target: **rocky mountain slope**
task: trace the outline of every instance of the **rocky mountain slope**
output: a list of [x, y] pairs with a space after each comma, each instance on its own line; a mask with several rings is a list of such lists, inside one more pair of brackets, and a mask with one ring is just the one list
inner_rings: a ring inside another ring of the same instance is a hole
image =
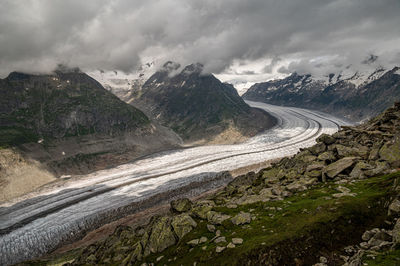
[[222, 190], [204, 199], [193, 202], [184, 198], [171, 202], [170, 214], [153, 217], [147, 225], [134, 227], [120, 226], [106, 239], [79, 250], [38, 261], [34, 263], [62, 263], [68, 261], [70, 265], [105, 264], [132, 265], [154, 264], [167, 265], [273, 265], [361, 265], [368, 261], [369, 265], [397, 265], [400, 252], [400, 175], [398, 171], [400, 164], [400, 103], [368, 122], [356, 127], [346, 127], [333, 135], [322, 135], [317, 140], [317, 144], [256, 173], [252, 172], [236, 178]]
[[[24, 174], [13, 171], [9, 172], [13, 159], [6, 154], [15, 154], [16, 158], [21, 156], [31, 168], [40, 165], [53, 173], [53, 177], [65, 174], [80, 174], [122, 163], [152, 152], [177, 146], [180, 142], [179, 137], [169, 130], [151, 122], [145, 114], [132, 106], [125, 103], [106, 90], [96, 81], [87, 75], [76, 70], [72, 71], [64, 71], [58, 70], [54, 74], [46, 75], [32, 75], [14, 72], [4, 79], [0, 79], [0, 157], [4, 157], [0, 170], [2, 182], [9, 185], [2, 185], [2, 189], [11, 189], [14, 181], [23, 178]], [[30, 187], [25, 189], [34, 189]]]
[[400, 68], [396, 67], [388, 71], [379, 68], [371, 73], [363, 73], [357, 72], [347, 76], [342, 73], [332, 74], [324, 79], [315, 78], [310, 75], [299, 75], [295, 73], [284, 79], [270, 81], [253, 85], [242, 97], [248, 100], [260, 101], [272, 104], [288, 106], [302, 107], [319, 110], [343, 117], [353, 121], [360, 121], [375, 116], [393, 104], [393, 102], [400, 99]]
[[129, 102], [143, 110], [151, 117], [177, 132], [187, 142], [202, 140], [210, 141], [217, 137], [221, 138], [219, 142], [230, 142], [239, 141], [271, 127], [276, 120], [263, 111], [249, 107], [239, 96], [234, 88], [230, 85], [222, 83], [211, 74], [202, 74], [202, 64], [192, 64], [178, 71], [179, 65], [168, 61], [162, 69], [151, 76], [139, 90], [132, 92]]

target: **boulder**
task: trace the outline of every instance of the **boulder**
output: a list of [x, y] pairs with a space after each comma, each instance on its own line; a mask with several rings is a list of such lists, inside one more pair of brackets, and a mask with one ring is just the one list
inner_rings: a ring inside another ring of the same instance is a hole
[[309, 148], [309, 150], [312, 154], [317, 156], [322, 153], [325, 152], [326, 148], [326, 145], [323, 143], [319, 143]]
[[222, 223], [222, 222], [230, 218], [231, 216], [217, 212], [213, 211], [209, 211], [206, 216], [208, 221], [212, 224], [217, 225], [223, 224]]
[[192, 206], [192, 207], [191, 211], [193, 215], [201, 219], [207, 219], [207, 213], [212, 210], [212, 209], [215, 204], [210, 202], [199, 202]]
[[316, 139], [317, 143], [324, 143], [326, 145], [330, 145], [336, 142], [336, 139], [330, 135], [326, 134], [323, 134]]
[[187, 198], [181, 198], [183, 199], [179, 199], [171, 201], [170, 206], [171, 206], [171, 210], [175, 212], [180, 213], [190, 211], [190, 210], [192, 206], [192, 202]]
[[392, 240], [392, 236], [390, 235], [383, 229], [384, 230], [381, 230], [375, 234], [372, 238], [373, 238], [384, 241], [389, 242], [393, 241]]
[[339, 157], [341, 158], [345, 157], [356, 156], [361, 157], [366, 159], [368, 158], [369, 150], [368, 148], [364, 146], [350, 147], [338, 144], [334, 146], [336, 147], [335, 148]]
[[207, 224], [206, 226], [209, 232], [215, 232], [216, 229], [214, 225]]
[[201, 238], [200, 236], [199, 243], [200, 244], [207, 242], [208, 238], [203, 236]]
[[396, 164], [398, 167], [400, 160], [400, 142], [398, 141], [392, 144], [388, 143], [387, 143], [384, 145], [382, 147], [379, 152], [380, 159], [384, 160], [390, 163], [391, 164]]
[[400, 244], [400, 219], [397, 219], [396, 223], [392, 231], [392, 237], [394, 242], [398, 244], [399, 242]]
[[322, 153], [318, 156], [318, 160], [325, 161], [336, 161], [336, 157], [332, 151], [329, 151]]
[[238, 225], [247, 224], [251, 222], [251, 215], [250, 213], [246, 213], [241, 211], [241, 212], [231, 219], [232, 223], [236, 225]]
[[216, 252], [219, 253], [226, 249], [226, 247], [218, 246], [216, 248]]
[[159, 218], [153, 223], [151, 227], [151, 231], [148, 242], [148, 246], [151, 252], [154, 253], [161, 252], [170, 246], [175, 244], [176, 243], [176, 239], [173, 231], [171, 225], [171, 221], [169, 217], [163, 217]]
[[225, 237], [223, 236], [219, 236], [221, 237], [217, 237], [214, 241], [216, 243], [227, 242]]
[[181, 239], [188, 233], [194, 229], [197, 225], [197, 223], [187, 214], [179, 214], [181, 215], [174, 216], [172, 221], [171, 224], [174, 231], [178, 237], [180, 239]]
[[389, 164], [385, 161], [377, 161], [375, 164], [375, 168], [369, 170], [365, 170], [364, 173], [367, 177], [370, 177], [384, 174], [388, 173], [388, 171], [390, 168]]
[[325, 163], [320, 161], [319, 161], [312, 163], [307, 166], [306, 171], [306, 172], [310, 172], [314, 170], [320, 170], [324, 168], [325, 167]]
[[227, 246], [227, 248], [235, 248], [236, 246], [232, 243], [230, 242]]
[[200, 240], [198, 239], [194, 239], [192, 240], [187, 242], [186, 244], [190, 246], [197, 246], [199, 244]]
[[369, 241], [378, 231], [379, 233], [379, 229], [377, 228], [374, 229], [363, 232], [365, 233], [362, 236], [362, 240], [365, 241]]
[[331, 164], [324, 168], [324, 170], [323, 170], [329, 178], [333, 178], [344, 171], [344, 170], [348, 169], [353, 166], [358, 159], [357, 157], [345, 157]]
[[375, 167], [365, 162], [361, 161], [357, 163], [356, 164], [351, 173], [350, 172], [350, 177], [356, 179], [361, 179], [365, 178], [364, 170], [371, 170]]
[[368, 160], [377, 160], [379, 157], [379, 152], [381, 148], [381, 144], [377, 145], [374, 145], [370, 151], [369, 155]]
[[400, 201], [399, 199], [395, 199], [389, 206], [388, 211], [389, 209], [389, 214], [394, 214], [392, 213], [399, 214], [400, 212]]
[[345, 187], [339, 186], [340, 187], [336, 188], [337, 190], [341, 192], [342, 193], [338, 193], [332, 194], [333, 197], [338, 198], [346, 196], [351, 196], [353, 197], [357, 195], [355, 193], [351, 193], [351, 190], [350, 189]]
[[307, 172], [306, 171], [305, 176], [312, 178], [318, 178], [322, 176], [322, 174], [321, 170], [311, 170], [313, 171]]
[[317, 157], [313, 155], [304, 155], [302, 156], [296, 156], [294, 160], [297, 161], [299, 161], [305, 164], [308, 164], [313, 162], [316, 161]]
[[[241, 244], [243, 243], [243, 239], [241, 238], [232, 238], [232, 243], [236, 245]], [[400, 223], [399, 224], [400, 226]]]

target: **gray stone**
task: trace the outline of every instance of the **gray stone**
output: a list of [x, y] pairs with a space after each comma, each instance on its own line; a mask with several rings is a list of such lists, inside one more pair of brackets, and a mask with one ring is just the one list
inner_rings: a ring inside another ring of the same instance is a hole
[[194, 229], [197, 225], [197, 224], [189, 215], [184, 213], [173, 217], [171, 224], [175, 232], [179, 239], [181, 239], [188, 233]]
[[200, 240], [198, 239], [194, 239], [192, 240], [187, 242], [187, 244], [191, 246], [195, 246], [199, 244]]
[[363, 233], [362, 238], [363, 241], [369, 241], [375, 234], [375, 232], [371, 231], [367, 231]]
[[398, 213], [400, 213], [400, 201], [399, 199], [395, 199], [389, 206], [389, 214]]
[[316, 139], [317, 143], [324, 143], [326, 145], [330, 145], [336, 142], [336, 139], [330, 135], [326, 134], [323, 134]]
[[328, 177], [333, 178], [345, 170], [353, 166], [355, 162], [356, 162], [358, 158], [356, 157], [345, 157], [331, 164], [324, 168], [324, 171]]
[[231, 219], [232, 223], [236, 225], [240, 225], [247, 224], [251, 222], [251, 215], [250, 213], [246, 213], [241, 211], [241, 212]]
[[218, 237], [213, 241], [216, 243], [227, 242], [225, 237], [223, 236], [219, 237]]
[[326, 145], [323, 143], [319, 143], [309, 148], [309, 151], [314, 155], [318, 155], [322, 153], [326, 150]]
[[216, 248], [216, 252], [219, 253], [226, 249], [226, 247], [218, 246]]
[[324, 168], [325, 167], [325, 163], [323, 162], [318, 161], [316, 162], [315, 162], [307, 166], [306, 171], [306, 172], [310, 172], [314, 170], [320, 170]]
[[170, 219], [167, 217], [161, 217], [155, 221], [151, 228], [151, 233], [149, 237], [148, 244], [149, 249], [153, 253], [161, 252], [170, 246], [176, 243], [176, 241], [175, 236], [170, 223]]
[[222, 223], [222, 222], [230, 218], [231, 216], [217, 212], [213, 211], [209, 211], [206, 216], [208, 221], [212, 224], [217, 225], [223, 224]]
[[382, 147], [379, 152], [379, 155], [381, 159], [386, 161], [390, 163], [394, 163], [397, 162], [397, 164], [400, 160], [400, 142], [398, 141], [394, 142], [396, 143], [390, 144], [392, 143], [387, 143], [384, 145]]
[[236, 246], [232, 243], [230, 242], [227, 246], [227, 248], [235, 248]]
[[207, 224], [207, 228], [209, 232], [215, 232], [216, 229], [214, 225]]
[[171, 209], [175, 212], [179, 213], [186, 212], [190, 210], [192, 206], [192, 202], [187, 198], [181, 198], [183, 199], [178, 199], [170, 202]]
[[199, 239], [199, 243], [203, 243], [207, 242], [208, 238], [203, 236]]
[[336, 159], [336, 158], [333, 152], [332, 151], [328, 151], [323, 153], [318, 156], [318, 159], [322, 161], [335, 161]]
[[323, 263], [325, 263], [325, 265], [328, 261], [326, 257], [321, 256], [320, 258], [320, 262]]
[[394, 242], [396, 243], [400, 243], [400, 219], [397, 219], [396, 223], [392, 231], [392, 237]]
[[241, 244], [243, 243], [243, 239], [241, 238], [232, 238], [232, 243], [236, 245]]

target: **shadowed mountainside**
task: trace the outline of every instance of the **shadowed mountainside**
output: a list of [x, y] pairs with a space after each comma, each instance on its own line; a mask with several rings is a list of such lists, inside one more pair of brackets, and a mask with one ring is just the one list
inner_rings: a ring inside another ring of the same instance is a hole
[[269, 128], [275, 124], [275, 119], [263, 111], [249, 107], [239, 96], [232, 85], [222, 83], [211, 74], [202, 74], [203, 66], [199, 64], [188, 65], [178, 72], [179, 65], [168, 61], [162, 69], [151, 76], [140, 89], [131, 92], [131, 97], [129, 102], [143, 110], [151, 117], [178, 133], [187, 142], [205, 139], [210, 140], [224, 134], [228, 136], [224, 142], [231, 142], [243, 140]]

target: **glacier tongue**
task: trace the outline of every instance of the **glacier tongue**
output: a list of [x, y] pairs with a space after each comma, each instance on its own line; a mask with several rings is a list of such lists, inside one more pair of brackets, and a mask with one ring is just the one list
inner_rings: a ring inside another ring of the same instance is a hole
[[13, 264], [45, 254], [66, 242], [81, 239], [86, 232], [130, 213], [134, 213], [169, 200], [175, 195], [185, 195], [193, 196], [227, 182], [226, 176], [218, 174], [222, 171], [231, 170], [265, 161], [295, 154], [302, 148], [313, 145], [317, 137], [324, 133], [331, 134], [337, 131], [339, 126], [347, 123], [328, 115], [303, 109], [282, 107], [247, 101], [250, 106], [264, 109], [276, 116], [279, 122], [275, 127], [250, 139], [245, 143], [234, 145], [223, 145], [203, 146], [164, 152], [135, 162], [96, 172], [78, 179], [66, 181], [60, 185], [54, 184], [23, 200], [0, 206], [0, 265]]

